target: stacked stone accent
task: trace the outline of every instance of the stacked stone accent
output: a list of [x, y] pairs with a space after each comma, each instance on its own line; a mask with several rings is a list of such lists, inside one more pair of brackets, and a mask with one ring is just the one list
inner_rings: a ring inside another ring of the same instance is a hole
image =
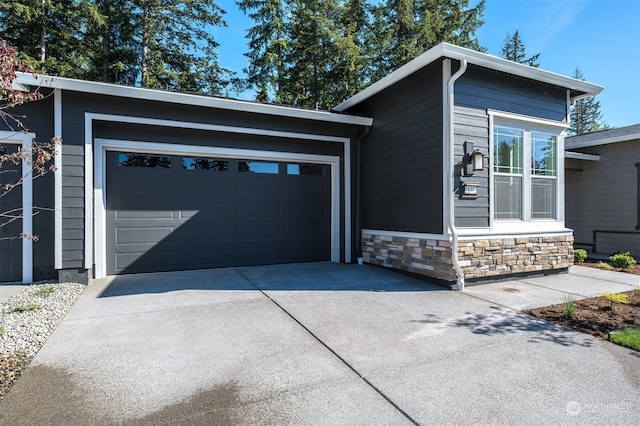
[[[497, 239], [458, 240], [458, 260], [466, 279], [482, 279], [524, 273], [531, 273], [565, 269], [573, 265], [573, 236], [552, 236], [548, 237], [529, 237]], [[456, 282], [456, 274], [453, 267], [451, 241], [445, 240], [386, 235], [363, 232], [362, 239], [363, 261], [367, 263], [414, 273], [450, 282]]]
[[458, 241], [458, 259], [466, 279], [494, 277], [512, 274], [549, 271], [569, 268], [573, 263], [573, 236], [554, 236], [550, 237], [534, 237], [512, 238], [493, 240], [476, 240]]
[[362, 239], [363, 262], [427, 276], [446, 281], [455, 281], [456, 277], [452, 262], [452, 250], [450, 241], [409, 237], [382, 235], [363, 232]]

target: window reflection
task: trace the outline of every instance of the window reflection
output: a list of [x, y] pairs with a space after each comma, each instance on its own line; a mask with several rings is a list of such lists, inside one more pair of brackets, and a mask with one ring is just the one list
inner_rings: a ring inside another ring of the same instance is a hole
[[241, 172], [264, 173], [267, 174], [278, 174], [278, 163], [273, 163], [253, 161], [238, 161], [238, 171]]
[[182, 160], [183, 170], [195, 170], [218, 171], [228, 171], [228, 166], [229, 162], [225, 160], [220, 160], [209, 158], [187, 157], [183, 157]]
[[319, 176], [323, 176], [323, 166], [319, 165], [311, 164], [287, 164], [287, 175], [296, 175]]
[[165, 168], [171, 168], [171, 158], [168, 156], [162, 156], [120, 153], [118, 156], [118, 162], [119, 166], [128, 167], [141, 167], [158, 168], [156, 167]]

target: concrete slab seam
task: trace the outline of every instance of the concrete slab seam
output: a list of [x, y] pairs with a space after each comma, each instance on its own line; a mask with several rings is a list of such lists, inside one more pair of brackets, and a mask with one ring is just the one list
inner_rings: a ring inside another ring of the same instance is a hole
[[240, 271], [236, 271], [263, 295], [281, 310], [301, 327], [312, 337], [324, 347], [349, 369], [360, 379], [390, 404], [395, 409], [414, 425], [419, 426], [421, 425], [378, 388], [365, 377], [354, 367], [329, 346], [296, 318], [282, 306], [272, 298], [264, 291], [260, 288], [248, 277]]

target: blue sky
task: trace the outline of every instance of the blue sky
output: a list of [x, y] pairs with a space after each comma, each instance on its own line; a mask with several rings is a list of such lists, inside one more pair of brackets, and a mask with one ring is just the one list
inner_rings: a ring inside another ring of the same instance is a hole
[[[605, 120], [610, 124], [619, 127], [640, 123], [640, 0], [488, 0], [484, 15], [485, 23], [477, 33], [480, 43], [487, 48], [487, 53], [500, 56], [500, 49], [507, 32], [512, 33], [518, 29], [528, 54], [540, 53], [540, 68], [572, 77], [577, 65], [587, 80], [605, 87], [598, 97]], [[238, 72], [248, 65], [244, 54], [247, 50], [246, 30], [253, 22], [240, 11], [233, 0], [219, 0], [218, 4], [227, 12], [225, 17], [228, 27], [216, 30], [216, 36], [220, 46], [218, 52], [221, 65]], [[246, 93], [241, 98], [251, 99], [251, 94]], [[470, 4], [475, 5], [478, 1], [471, 0]]]

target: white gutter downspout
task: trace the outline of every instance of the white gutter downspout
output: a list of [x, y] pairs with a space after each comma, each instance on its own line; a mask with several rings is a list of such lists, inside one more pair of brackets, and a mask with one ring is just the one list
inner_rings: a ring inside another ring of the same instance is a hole
[[449, 148], [450, 152], [450, 157], [448, 175], [448, 184], [449, 218], [448, 223], [452, 241], [452, 262], [457, 275], [457, 281], [455, 287], [456, 290], [463, 291], [465, 285], [464, 274], [458, 260], [458, 237], [457, 230], [454, 223], [455, 218], [454, 211], [454, 198], [453, 193], [455, 178], [454, 173], [455, 169], [454, 148], [453, 144], [454, 140], [454, 83], [467, 70], [467, 61], [462, 58], [459, 70], [448, 78], [447, 83], [447, 97], [449, 120], [448, 132], [444, 131], [445, 143]]

